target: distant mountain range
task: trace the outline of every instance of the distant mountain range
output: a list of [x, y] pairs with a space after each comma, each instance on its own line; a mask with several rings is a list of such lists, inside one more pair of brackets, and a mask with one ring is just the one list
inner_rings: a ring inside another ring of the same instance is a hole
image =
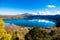
[[60, 21], [60, 15], [33, 15], [28, 13], [24, 13], [24, 14], [12, 15], [0, 15], [0, 18], [7, 19], [45, 19], [57, 21]]
[[45, 19], [57, 21], [60, 21], [60, 15], [28, 15], [30, 16], [25, 16], [26, 19]]
[[7, 19], [41, 19], [52, 20], [56, 22], [58, 28], [59, 26], [60, 28], [60, 15], [35, 15], [27, 13], [23, 14], [13, 15], [0, 15], [0, 18]]

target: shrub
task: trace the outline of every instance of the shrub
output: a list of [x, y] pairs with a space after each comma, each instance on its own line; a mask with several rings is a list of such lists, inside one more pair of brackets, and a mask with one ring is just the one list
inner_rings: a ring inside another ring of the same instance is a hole
[[46, 30], [41, 30], [40, 28], [33, 28], [33, 29], [29, 31], [30, 32], [25, 35], [25, 40], [51, 40], [51, 36], [49, 35], [50, 34], [45, 31]]
[[19, 40], [19, 37], [17, 32], [16, 32], [12, 35], [12, 39], [10, 40]]
[[56, 30], [51, 30], [50, 34], [49, 32], [50, 36], [54, 37], [55, 35], [56, 37]]
[[0, 40], [11, 40], [11, 35], [9, 34], [7, 34], [6, 30], [4, 28], [5, 24], [4, 26], [4, 22], [0, 17]]
[[3, 40], [11, 40], [11, 35], [10, 34], [6, 34], [0, 39]]
[[0, 18], [0, 29], [4, 28], [5, 25], [3, 20]]

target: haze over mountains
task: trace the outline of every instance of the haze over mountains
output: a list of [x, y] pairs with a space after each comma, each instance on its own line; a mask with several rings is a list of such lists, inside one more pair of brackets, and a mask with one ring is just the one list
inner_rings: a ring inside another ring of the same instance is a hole
[[24, 13], [24, 14], [12, 15], [0, 15], [1, 18], [6, 19], [22, 19], [20, 18], [25, 19], [23, 18], [28, 19], [47, 19], [51, 20], [60, 21], [60, 15], [36, 15], [28, 13]]

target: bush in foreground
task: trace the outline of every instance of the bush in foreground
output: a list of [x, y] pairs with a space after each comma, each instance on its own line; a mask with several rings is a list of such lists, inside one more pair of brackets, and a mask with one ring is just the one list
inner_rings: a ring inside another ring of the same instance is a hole
[[[25, 40], [52, 40], [52, 37], [54, 34], [55, 36], [55, 32], [53, 31], [52, 31], [49, 33], [45, 31], [47, 30], [42, 30], [39, 28], [34, 28], [30, 30], [29, 33], [28, 32], [25, 36]], [[51, 36], [51, 35], [52, 35], [52, 36]]]

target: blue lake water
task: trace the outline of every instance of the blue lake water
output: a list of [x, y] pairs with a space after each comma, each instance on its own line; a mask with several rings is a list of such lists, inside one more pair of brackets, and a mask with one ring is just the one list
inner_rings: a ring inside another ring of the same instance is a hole
[[29, 20], [23, 19], [15, 20], [11, 19], [13, 20], [4, 20], [5, 23], [14, 24], [18, 26], [22, 26], [29, 27], [36, 27], [47, 28], [51, 28], [55, 26], [55, 22], [47, 20], [34, 19], [27, 19]]

